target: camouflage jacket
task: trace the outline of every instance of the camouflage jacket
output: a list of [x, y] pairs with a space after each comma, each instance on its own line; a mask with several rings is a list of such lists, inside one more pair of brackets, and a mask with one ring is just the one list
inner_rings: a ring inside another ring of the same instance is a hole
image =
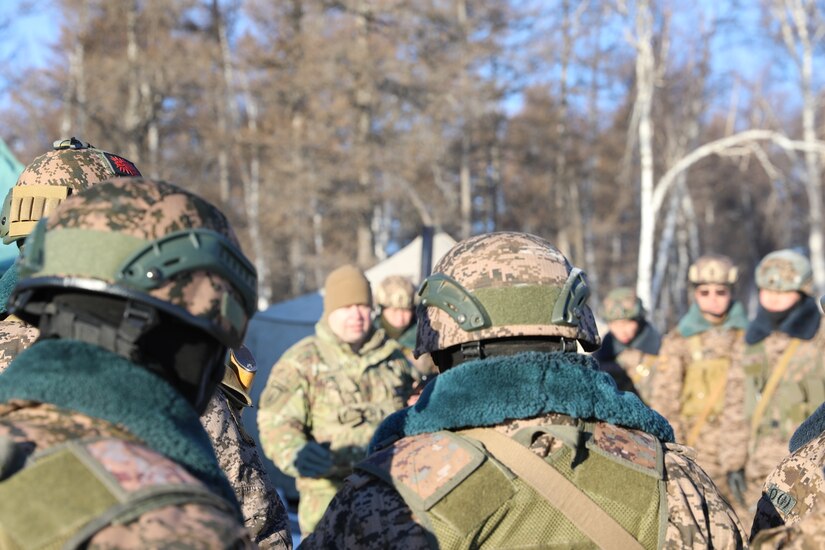
[[645, 321], [638, 334], [628, 345], [621, 344], [610, 332], [603, 339], [602, 346], [594, 355], [599, 362], [601, 368], [612, 376], [621, 390], [636, 392], [644, 402], [649, 403], [655, 377], [655, 367], [661, 343], [661, 336], [657, 330]]
[[403, 407], [412, 387], [413, 380], [411, 367], [394, 341], [388, 340], [382, 330], [376, 331], [357, 353], [336, 338], [324, 321], [316, 324], [316, 335], [303, 339], [288, 350], [274, 366], [261, 397], [257, 418], [264, 453], [286, 474], [299, 477], [293, 462], [299, 450], [311, 439], [321, 443], [327, 443], [334, 456], [334, 466], [330, 476], [341, 480], [351, 473], [352, 465], [366, 456], [366, 447], [378, 423], [388, 414]]
[[753, 412], [770, 375], [794, 339], [786, 333], [774, 332], [761, 341], [753, 345], [740, 344], [729, 373], [725, 407], [720, 420], [725, 427], [725, 443], [720, 449], [720, 460], [725, 471], [734, 471], [744, 468], [749, 482], [757, 489], [773, 469], [787, 454], [787, 442], [796, 429], [825, 399], [825, 322], [819, 328], [812, 339], [799, 341], [788, 362], [787, 368], [766, 408], [761, 420], [754, 430], [751, 425]]
[[201, 419], [203, 425], [213, 444], [219, 465], [229, 479], [243, 513], [245, 526], [249, 531], [254, 542], [262, 548], [288, 549], [292, 547], [292, 542], [286, 509], [269, 479], [254, 441], [244, 429], [241, 419], [241, 411], [236, 409], [221, 391], [216, 391]]
[[[128, 432], [109, 422], [47, 404], [21, 400], [14, 400], [0, 405], [0, 439], [11, 443], [14, 452], [5, 457], [15, 457], [18, 466], [33, 455], [48, 456], [48, 451], [72, 442], [83, 449], [84, 456], [103, 468], [109, 489], [125, 498], [166, 485], [181, 485], [205, 490], [204, 486], [181, 466], [145, 446]], [[87, 548], [91, 549], [138, 549], [167, 547], [200, 549], [209, 548], [255, 548], [245, 529], [231, 513], [205, 502], [167, 505], [152, 508], [125, 522], [106, 525], [93, 530]], [[24, 547], [31, 547], [49, 530], [44, 519], [42, 532], [26, 530], [16, 542]], [[17, 471], [5, 479], [10, 481], [33, 465], [30, 460], [22, 469]], [[71, 505], [58, 505], [61, 514], [70, 514]], [[64, 538], [70, 536], [79, 526], [75, 525], [63, 531]], [[58, 498], [59, 491], [53, 488], [50, 498]], [[7, 531], [0, 539], [9, 542]], [[10, 508], [5, 508], [5, 515], [13, 512]]]
[[4, 371], [15, 357], [24, 350], [31, 346], [39, 335], [39, 331], [34, 327], [24, 322], [15, 316], [9, 315], [0, 321], [0, 372]]
[[[677, 441], [684, 441], [712, 397], [709, 393], [720, 381], [723, 385], [732, 360], [733, 347], [743, 338], [744, 313], [739, 303], [733, 306], [727, 319], [718, 325], [712, 325], [704, 320], [695, 303], [676, 328], [667, 333], [664, 338], [656, 367], [657, 373], [651, 393], [650, 406], [665, 416], [673, 425]], [[717, 429], [719, 413], [724, 402], [724, 393], [722, 393], [711, 410], [699, 440], [693, 444], [711, 449], [716, 445]]]
[[769, 474], [762, 487], [762, 495], [759, 501], [751, 532], [751, 538], [761, 531], [785, 525], [792, 526], [804, 520], [815, 508], [822, 508], [823, 501], [821, 497], [825, 484], [823, 469], [825, 465], [825, 432], [806, 444], [787, 457]]
[[[637, 471], [661, 468], [658, 543], [666, 548], [741, 548], [745, 537], [736, 517], [706, 474], [693, 461], [687, 448], [657, 439], [670, 434], [669, 426], [659, 437], [606, 422], [595, 422], [594, 433], [611, 434], [600, 443], [591, 438], [577, 436], [584, 424], [581, 419], [557, 412], [538, 412], [542, 409], [577, 409], [586, 417], [622, 415], [633, 409], [638, 413], [630, 423], [646, 417], [645, 425], [657, 432], [660, 417], [642, 405], [634, 395], [617, 392], [605, 373], [595, 372], [595, 361], [572, 354], [521, 354], [497, 365], [486, 364], [490, 359], [470, 362], [443, 373], [425, 390], [419, 402], [427, 405], [404, 410], [387, 419], [376, 434], [375, 453], [347, 480], [313, 533], [302, 543], [302, 548], [432, 548], [435, 534], [426, 528], [427, 521], [415, 513], [408, 500], [412, 493], [447, 500], [458, 485], [451, 481], [465, 474], [456, 447], [445, 445], [436, 429], [454, 430], [456, 426], [489, 426], [523, 444], [540, 457], [553, 462], [564, 448], [583, 446], [589, 451], [577, 450], [575, 462], [603, 452], [620, 463], [636, 464]], [[391, 468], [395, 479], [411, 481], [393, 486], [376, 474], [372, 466]], [[485, 548], [485, 541], [493, 540], [497, 527], [495, 521], [481, 528], [482, 535], [474, 547]], [[618, 484], [590, 484], [585, 491], [598, 500]], [[415, 460], [404, 460], [406, 445], [425, 445]], [[620, 509], [630, 494], [619, 492], [611, 502]], [[477, 508], [487, 506], [486, 492], [478, 488]], [[535, 525], [535, 533], [547, 532], [547, 524]], [[399, 431], [407, 435], [393, 441], [388, 435]], [[570, 462], [564, 460], [558, 464], [571, 469]], [[439, 543], [448, 548], [451, 542], [438, 539]], [[502, 519], [493, 509], [489, 517]], [[529, 375], [531, 362], [537, 376]], [[564, 538], [564, 534], [553, 531], [552, 536]], [[540, 405], [532, 398], [541, 396]], [[490, 422], [502, 416], [509, 419]]]

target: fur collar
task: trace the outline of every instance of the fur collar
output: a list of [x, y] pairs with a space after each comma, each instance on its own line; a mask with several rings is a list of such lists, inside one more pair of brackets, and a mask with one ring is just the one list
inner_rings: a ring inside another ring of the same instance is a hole
[[679, 322], [677, 326], [677, 330], [683, 337], [687, 338], [707, 331], [716, 327], [720, 327], [730, 329], [740, 329], [744, 330], [748, 324], [747, 317], [743, 307], [739, 302], [734, 301], [731, 306], [723, 322], [719, 325], [715, 325], [711, 323], [703, 316], [696, 303], [692, 304], [688, 312]]
[[752, 345], [760, 342], [775, 331], [784, 333], [792, 337], [804, 340], [811, 340], [818, 331], [821, 320], [821, 314], [815, 299], [809, 296], [804, 296], [790, 311], [786, 317], [776, 327], [768, 311], [760, 306], [757, 311], [757, 315], [748, 327], [745, 339], [748, 344]]
[[525, 352], [514, 355], [469, 361], [440, 374], [425, 389], [415, 405], [388, 416], [378, 428], [370, 446], [371, 452], [385, 442], [407, 436], [459, 428], [497, 425], [507, 419], [528, 418], [551, 412], [563, 413], [576, 418], [597, 420], [647, 432], [666, 442], [673, 442], [673, 429], [662, 416], [645, 406], [635, 394], [618, 391], [610, 375], [597, 370], [599, 365], [594, 358], [582, 354]]
[[211, 442], [196, 412], [180, 393], [159, 377], [122, 357], [96, 346], [77, 340], [41, 340], [19, 355], [0, 377], [0, 403], [16, 398], [48, 403], [121, 425], [148, 446], [180, 464], [214, 492], [233, 504], [240, 518], [240, 511], [233, 491], [217, 462]]

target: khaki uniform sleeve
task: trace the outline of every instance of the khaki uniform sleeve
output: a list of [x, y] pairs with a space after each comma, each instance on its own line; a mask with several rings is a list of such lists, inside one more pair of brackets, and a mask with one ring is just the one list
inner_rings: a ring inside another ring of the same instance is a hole
[[721, 413], [720, 422], [725, 428], [725, 441], [719, 446], [719, 459], [724, 472], [733, 472], [744, 468], [747, 460], [747, 450], [749, 443], [750, 428], [744, 411], [745, 393], [745, 374], [742, 360], [745, 344], [743, 339], [735, 344], [730, 366], [725, 393], [725, 403]]
[[708, 476], [688, 455], [690, 451], [687, 447], [676, 444], [668, 444], [665, 455], [666, 483], [668, 506], [668, 519], [665, 537], [665, 548], [717, 548], [721, 549], [744, 548], [747, 538], [735, 513], [719, 493], [716, 487]]
[[680, 417], [680, 398], [682, 393], [686, 364], [684, 339], [671, 332], [664, 338], [656, 366], [656, 374], [653, 380], [649, 406], [664, 416], [673, 427], [676, 441], [682, 441], [686, 435], [683, 428]]
[[260, 439], [265, 455], [270, 458], [277, 467], [286, 474], [295, 477], [300, 477], [294, 466], [294, 461], [298, 452], [308, 441], [310, 432], [309, 419], [310, 410], [309, 397], [309, 382], [303, 371], [302, 366], [290, 356], [291, 349], [273, 368], [261, 397], [257, 417]]
[[90, 541], [86, 548], [90, 550], [143, 550], [149, 548], [173, 548], [183, 550], [210, 548], [243, 549], [252, 549], [257, 547], [250, 539], [246, 530], [234, 517], [209, 506], [191, 504], [187, 505], [166, 507], [145, 513], [136, 520], [126, 524], [111, 525], [98, 532]]
[[784, 459], [765, 480], [751, 531], [752, 538], [761, 531], [784, 525], [793, 525], [807, 520], [808, 515], [816, 512], [825, 501], [822, 495], [825, 490], [825, 473], [823, 469], [825, 462], [825, 434], [821, 434]]
[[336, 548], [359, 549], [386, 548], [402, 548], [406, 550], [427, 549], [432, 548], [427, 531], [415, 520], [411, 511], [397, 492], [390, 486], [363, 474], [356, 473], [349, 477], [342, 488], [331, 502], [320, 522], [312, 533], [301, 544], [302, 549], [324, 549]]
[[207, 410], [201, 417], [201, 421], [212, 442], [220, 466], [226, 475], [234, 491], [241, 508], [245, 525], [255, 543], [262, 547], [277, 549], [291, 549], [291, 535], [289, 531], [287, 512], [266, 472], [254, 440], [244, 430], [240, 417], [241, 411], [232, 407], [223, 392], [218, 390], [210, 401]]

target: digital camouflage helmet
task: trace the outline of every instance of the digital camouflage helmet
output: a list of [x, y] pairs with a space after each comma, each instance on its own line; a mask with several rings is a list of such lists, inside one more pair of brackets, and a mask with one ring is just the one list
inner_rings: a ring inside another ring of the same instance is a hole
[[798, 291], [809, 296], [813, 294], [813, 277], [811, 264], [807, 257], [791, 249], [785, 249], [768, 253], [757, 266], [755, 276], [757, 287], [761, 289], [780, 291]]
[[691, 284], [697, 286], [701, 284], [709, 284], [734, 285], [738, 278], [738, 270], [729, 257], [722, 255], [710, 254], [699, 257], [689, 268], [688, 275], [688, 279]]
[[42, 312], [38, 302], [48, 301], [48, 295], [64, 289], [73, 289], [124, 298], [154, 308], [207, 333], [228, 348], [241, 345], [249, 320], [256, 309], [256, 270], [242, 252], [235, 236], [224, 215], [207, 201], [172, 184], [140, 178], [115, 178], [101, 183], [67, 199], [35, 227], [19, 261], [19, 281], [10, 298], [10, 311], [37, 327]]
[[577, 340], [587, 352], [599, 348], [600, 340], [592, 313], [586, 302], [590, 293], [585, 272], [571, 265], [559, 251], [544, 239], [524, 233], [500, 232], [477, 236], [458, 243], [435, 266], [434, 273], [425, 280], [420, 289], [419, 320], [416, 356], [471, 342], [520, 337], [554, 337], [571, 341]]
[[6, 245], [22, 240], [30, 234], [38, 220], [49, 215], [58, 205], [70, 195], [88, 188], [102, 181], [115, 177], [137, 177], [141, 175], [133, 163], [120, 156], [103, 151], [73, 137], [69, 139], [54, 141], [54, 150], [35, 158], [22, 172], [15, 185], [6, 196], [0, 218], [0, 236]]
[[375, 302], [380, 306], [384, 308], [389, 308], [412, 309], [415, 304], [415, 300], [416, 290], [412, 282], [406, 277], [399, 275], [392, 275], [385, 278], [378, 286], [375, 291]]
[[629, 287], [619, 287], [610, 291], [603, 302], [602, 318], [608, 323], [619, 320], [638, 320], [644, 317], [644, 311], [642, 303], [636, 294], [635, 290]]

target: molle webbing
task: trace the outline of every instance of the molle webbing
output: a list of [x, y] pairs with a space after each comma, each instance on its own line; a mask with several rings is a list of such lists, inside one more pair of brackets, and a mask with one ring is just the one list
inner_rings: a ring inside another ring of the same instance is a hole
[[4, 242], [9, 243], [19, 238], [29, 235], [40, 218], [47, 217], [68, 195], [68, 187], [53, 185], [25, 185], [13, 187], [7, 199], [7, 208], [4, 208], [4, 215], [6, 219], [2, 220], [2, 230]]
[[622, 527], [618, 522], [595, 503], [579, 488], [542, 459], [520, 444], [490, 428], [463, 430], [463, 435], [482, 442], [493, 457], [502, 463], [564, 515], [573, 525], [600, 548], [607, 549], [630, 549], [641, 550], [645, 547]]
[[[543, 478], [553, 478], [552, 492], [564, 493], [565, 503], [554, 502], [542, 495], [527, 474], [498, 454], [498, 450], [477, 439], [473, 433], [443, 431], [404, 439], [378, 451], [356, 467], [377, 477], [395, 488], [421, 523], [438, 540], [432, 546], [444, 549], [463, 548], [593, 547], [595, 539], [606, 548], [657, 548], [667, 526], [667, 499], [663, 478], [663, 450], [647, 446], [653, 439], [648, 436], [634, 436], [614, 427], [606, 426], [592, 434], [590, 424], [575, 426], [543, 424], [525, 427], [510, 438], [501, 434], [507, 444], [530, 454], [538, 462], [527, 467]], [[542, 432], [563, 443], [563, 447], [543, 460], [526, 448]], [[617, 545], [605, 543], [604, 532], [595, 534], [580, 524], [582, 520], [599, 517], [598, 524], [613, 523], [606, 538], [618, 541]], [[571, 518], [567, 515], [581, 498], [589, 502]], [[621, 453], [614, 449], [623, 440]], [[615, 530], [624, 530], [624, 535], [615, 535]], [[636, 437], [647, 442], [639, 446]], [[595, 513], [590, 506], [601, 509]]]
[[130, 493], [122, 488], [111, 472], [107, 471], [79, 442], [68, 442], [32, 456], [33, 463], [0, 482], [0, 548], [30, 550], [64, 548], [82, 548], [95, 534], [110, 524], [129, 523], [148, 511], [168, 506], [197, 503], [215, 507], [229, 514], [233, 513], [229, 504], [200, 485], [184, 484], [171, 484], [149, 487]]

